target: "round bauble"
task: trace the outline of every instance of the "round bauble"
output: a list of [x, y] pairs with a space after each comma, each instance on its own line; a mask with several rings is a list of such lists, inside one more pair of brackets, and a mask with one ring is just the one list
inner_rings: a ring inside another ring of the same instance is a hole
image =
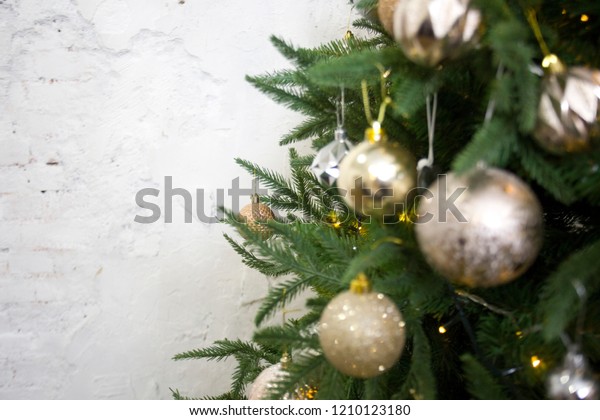
[[283, 369], [281, 361], [266, 368], [260, 373], [252, 384], [248, 392], [248, 400], [261, 400], [267, 398], [277, 382], [285, 378], [288, 373]]
[[382, 374], [395, 364], [401, 355], [405, 342], [405, 324], [401, 315], [396, 306], [389, 298], [382, 294], [373, 292], [357, 293], [350, 291], [346, 291], [335, 297], [326, 307], [321, 317], [319, 328], [319, 340], [324, 353], [328, 361], [337, 369], [343, 373], [358, 378], [369, 378]]
[[253, 195], [251, 203], [245, 206], [240, 210], [239, 217], [240, 222], [245, 223], [252, 232], [259, 234], [266, 239], [272, 235], [272, 230], [265, 224], [270, 220], [274, 219], [274, 213], [268, 206], [259, 202], [258, 195]]
[[352, 143], [348, 140], [347, 133], [342, 129], [335, 130], [335, 139], [318, 151], [310, 168], [317, 179], [324, 184], [331, 187], [339, 177], [339, 166], [341, 162], [353, 147]]
[[599, 111], [600, 93], [600, 71], [579, 67], [575, 67], [565, 71], [546, 75], [542, 83], [542, 91], [538, 108], [537, 122], [532, 136], [544, 150], [556, 154], [563, 154], [588, 150], [597, 144], [600, 137], [600, 115]]
[[478, 40], [481, 24], [481, 15], [479, 11], [471, 7], [470, 0], [400, 0], [396, 6], [393, 19], [393, 31], [395, 39], [399, 43], [407, 58], [419, 64], [430, 66], [435, 66], [445, 59], [455, 57]]
[[355, 147], [344, 159], [340, 165], [340, 173], [337, 185], [347, 204], [357, 212], [363, 215], [376, 216], [397, 214], [403, 210], [408, 194], [416, 185], [416, 163], [412, 154], [400, 145], [394, 142], [381, 140], [373, 143], [365, 140]]
[[419, 247], [430, 265], [451, 281], [471, 287], [492, 287], [511, 281], [526, 271], [534, 261], [541, 247], [543, 236], [543, 218], [541, 206], [532, 190], [521, 180], [507, 171], [490, 168], [479, 168], [460, 176], [451, 173], [438, 179], [422, 197], [417, 209], [418, 219], [415, 231]]
[[377, 12], [379, 20], [382, 25], [388, 34], [393, 35], [393, 21], [394, 13], [397, 3], [402, 0], [379, 0], [377, 7]]
[[590, 400], [597, 399], [600, 395], [600, 391], [598, 385], [592, 376], [584, 355], [580, 352], [578, 348], [574, 347], [568, 351], [564, 360], [563, 365], [549, 375], [548, 380], [548, 393], [551, 398], [556, 399], [583, 400]]

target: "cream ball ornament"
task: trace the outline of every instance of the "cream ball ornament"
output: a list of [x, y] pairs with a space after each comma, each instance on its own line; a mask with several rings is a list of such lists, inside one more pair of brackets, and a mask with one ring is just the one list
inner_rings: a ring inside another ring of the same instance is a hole
[[535, 260], [542, 245], [543, 233], [543, 216], [540, 204], [532, 190], [516, 176], [504, 170], [489, 168], [477, 168], [463, 175], [450, 174], [440, 177], [430, 188], [430, 193], [422, 197], [417, 209], [418, 220], [415, 229], [416, 238], [420, 249], [429, 264], [452, 282], [470, 287], [491, 287], [510, 282], [525, 272]]
[[380, 293], [371, 291], [368, 281], [363, 274], [352, 282], [351, 290], [343, 292], [330, 301], [322, 314], [319, 325], [319, 340], [325, 356], [330, 363], [342, 373], [359, 378], [371, 378], [382, 374], [391, 368], [399, 359], [404, 347], [406, 334], [404, 319], [392, 300]]

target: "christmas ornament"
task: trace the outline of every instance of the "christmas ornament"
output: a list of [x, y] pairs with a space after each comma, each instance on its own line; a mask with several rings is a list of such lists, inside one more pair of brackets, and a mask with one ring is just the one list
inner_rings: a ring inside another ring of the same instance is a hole
[[[277, 363], [266, 368], [259, 374], [248, 390], [248, 400], [260, 400], [268, 398], [270, 393], [275, 387], [277, 382], [283, 380], [288, 374], [287, 369], [291, 360], [288, 354], [284, 353], [279, 363]], [[314, 399], [318, 391], [316, 387], [311, 385], [306, 384], [297, 388], [292, 392], [284, 394], [282, 400], [309, 400]]]
[[382, 374], [396, 363], [400, 356], [405, 343], [405, 324], [401, 314], [394, 303], [385, 295], [371, 291], [368, 281], [364, 275], [359, 275], [352, 283], [350, 291], [343, 292], [331, 300], [323, 312], [320, 320], [319, 331], [319, 340], [328, 361], [341, 372], [354, 377], [363, 378], [369, 378]]
[[393, 35], [393, 21], [394, 13], [397, 3], [401, 0], [379, 0], [377, 7], [377, 12], [379, 20], [384, 28], [388, 34]]
[[552, 71], [544, 77], [538, 109], [537, 123], [533, 135], [538, 144], [546, 151], [556, 154], [561, 154], [589, 150], [600, 137], [600, 115], [598, 111], [600, 98], [600, 71], [579, 67], [574, 67], [564, 71]]
[[267, 205], [260, 203], [259, 197], [257, 194], [253, 194], [251, 198], [252, 202], [241, 209], [239, 215], [240, 220], [248, 225], [248, 228], [253, 232], [261, 235], [266, 239], [272, 235], [272, 230], [265, 224], [270, 220], [274, 219], [274, 215], [271, 209]]
[[397, 143], [386, 141], [385, 133], [378, 123], [374, 123], [372, 128], [367, 130], [366, 135], [367, 139], [354, 148], [349, 153], [340, 164], [340, 173], [337, 184], [338, 188], [342, 190], [345, 200], [351, 208], [364, 215], [391, 215], [402, 211], [408, 193], [416, 186], [416, 163], [414, 157], [405, 149]]
[[481, 24], [481, 15], [479, 11], [471, 7], [470, 0], [400, 0], [396, 6], [393, 19], [393, 30], [394, 36], [408, 58], [416, 63], [430, 66], [434, 66], [447, 58], [453, 58], [469, 46], [477, 42], [479, 29]]
[[596, 399], [600, 396], [599, 393], [598, 384], [593, 380], [584, 356], [579, 350], [577, 346], [572, 346], [567, 353], [562, 366], [550, 374], [548, 380], [548, 393], [551, 398], [556, 399], [574, 399], [572, 400]]
[[348, 139], [346, 130], [339, 128], [335, 130], [335, 139], [330, 143], [321, 149], [319, 151], [315, 157], [311, 166], [311, 170], [318, 180], [327, 185], [332, 186], [339, 176], [339, 167], [340, 163], [353, 147], [352, 143]]
[[283, 369], [281, 361], [266, 368], [260, 373], [252, 384], [247, 395], [249, 400], [259, 400], [266, 399], [269, 395], [271, 391], [275, 386], [274, 384], [283, 379], [288, 373]]
[[492, 287], [511, 281], [526, 271], [536, 258], [542, 243], [543, 232], [542, 209], [536, 197], [529, 187], [517, 177], [503, 170], [490, 168], [477, 168], [462, 176], [451, 174], [440, 177], [431, 187], [430, 195], [424, 195], [417, 208], [418, 220], [415, 231], [418, 244], [427, 261], [444, 276], [457, 283], [471, 287]]

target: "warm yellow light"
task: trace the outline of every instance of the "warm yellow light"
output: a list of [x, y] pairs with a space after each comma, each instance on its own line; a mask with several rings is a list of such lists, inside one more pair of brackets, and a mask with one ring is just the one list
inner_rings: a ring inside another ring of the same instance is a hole
[[518, 337], [521, 338], [523, 334], [523, 333], [522, 331], [518, 331], [514, 334]]
[[335, 222], [333, 225], [334, 228], [340, 228], [341, 224], [341, 222]]
[[541, 360], [536, 356], [535, 355], [531, 357], [531, 364], [534, 368], [538, 368], [541, 364]]
[[587, 22], [589, 20], [589, 16], [585, 14], [582, 14], [580, 18], [581, 22]]
[[443, 334], [447, 332], [446, 328], [443, 325], [438, 328], [440, 329], [438, 329], [440, 334]]
[[564, 16], [567, 12], [564, 8], [561, 13], [562, 13]]

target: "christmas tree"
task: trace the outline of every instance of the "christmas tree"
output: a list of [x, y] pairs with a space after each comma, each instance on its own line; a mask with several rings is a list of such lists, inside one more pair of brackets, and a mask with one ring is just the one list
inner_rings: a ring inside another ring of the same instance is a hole
[[[304, 156], [290, 148], [290, 178], [242, 159], [236, 161], [270, 191], [240, 214], [227, 213], [226, 222], [238, 228], [241, 237], [225, 236], [246, 265], [278, 280], [259, 306], [252, 342], [224, 338], [211, 346], [176, 355], [174, 359], [237, 360], [230, 391], [210, 398], [427, 399], [490, 399], [597, 398], [600, 355], [600, 154], [596, 143], [599, 137], [600, 65], [600, 3], [593, 0], [384, 0], [362, 0], [355, 5], [365, 16], [354, 23], [354, 32], [313, 49], [299, 48], [275, 36], [271, 41], [295, 68], [247, 78], [249, 82], [276, 101], [307, 117], [279, 141], [282, 145], [311, 140], [315, 154]], [[306, 289], [313, 290], [304, 315], [275, 326], [264, 325]], [[174, 390], [174, 398], [186, 398]]]

